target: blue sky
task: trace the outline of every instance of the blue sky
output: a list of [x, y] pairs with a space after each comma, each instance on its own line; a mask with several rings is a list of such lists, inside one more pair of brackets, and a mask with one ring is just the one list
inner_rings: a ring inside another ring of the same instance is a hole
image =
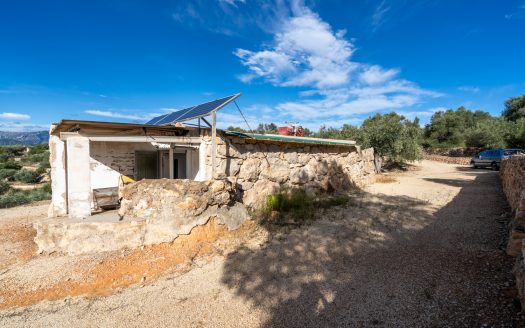
[[[424, 124], [436, 110], [464, 106], [498, 115], [507, 97], [525, 94], [525, 1], [466, 0], [462, 1], [362, 0], [287, 1], [275, 0], [157, 1], [110, 0], [104, 1], [18, 1], [0, 2], [0, 130], [40, 130], [63, 118], [131, 122], [144, 122], [153, 116], [238, 92], [244, 93], [238, 102], [251, 124], [293, 121], [313, 129], [323, 125], [338, 127], [344, 123], [359, 124], [365, 118], [377, 112], [395, 111], [411, 118], [418, 116]], [[246, 127], [234, 106], [229, 106], [218, 113], [219, 126], [237, 125]]]

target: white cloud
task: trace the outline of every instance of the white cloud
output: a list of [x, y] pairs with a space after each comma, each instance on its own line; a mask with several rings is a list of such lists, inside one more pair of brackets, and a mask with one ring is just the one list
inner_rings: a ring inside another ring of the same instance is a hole
[[32, 117], [29, 115], [25, 114], [6, 112], [2, 112], [4, 113], [0, 113], [0, 119], [19, 120], [24, 120], [29, 119]]
[[51, 125], [47, 124], [30, 124], [11, 122], [1, 122], [0, 125], [0, 131], [19, 132], [43, 131], [48, 131]]
[[462, 86], [458, 87], [458, 90], [465, 92], [478, 93], [480, 90], [480, 88], [475, 86]]
[[344, 39], [345, 30], [334, 32], [330, 25], [320, 19], [318, 15], [304, 7], [301, 15], [292, 17], [283, 24], [279, 32], [275, 34], [273, 47], [259, 51], [253, 51], [242, 49], [237, 49], [234, 54], [241, 59], [242, 64], [248, 68], [250, 73], [240, 76], [241, 81], [247, 82], [257, 78], [263, 78], [275, 85], [282, 86], [313, 86], [317, 88], [322, 88], [342, 85], [348, 82], [349, 76], [353, 66], [349, 60], [353, 50], [353, 45], [348, 41]]
[[364, 70], [359, 77], [362, 82], [366, 84], [373, 85], [384, 83], [390, 80], [394, 77], [399, 73], [399, 69], [384, 69], [377, 65], [372, 65]]
[[384, 18], [388, 11], [390, 11], [391, 7], [386, 5], [386, 1], [384, 0], [375, 8], [375, 9], [373, 14], [371, 23], [374, 31], [378, 29], [383, 23], [384, 22]]
[[[275, 107], [275, 117], [286, 117], [298, 120], [307, 126], [321, 122], [345, 122], [356, 120], [356, 116], [393, 110], [406, 111], [411, 114], [410, 107], [423, 103], [427, 97], [438, 97], [443, 95], [437, 92], [420, 88], [416, 83], [400, 78], [400, 70], [396, 68], [384, 68], [379, 65], [351, 61], [355, 46], [345, 38], [345, 31], [335, 31], [317, 15], [304, 6], [296, 8], [293, 15], [283, 22], [275, 33], [272, 43], [257, 51], [237, 49], [235, 54], [249, 71], [239, 77], [241, 81], [248, 83], [258, 78], [279, 87], [305, 87], [309, 89], [298, 92], [301, 99], [279, 103]], [[378, 8], [378, 15], [384, 15], [389, 9], [382, 3]]]
[[236, 8], [237, 4], [238, 3], [245, 3], [245, 0], [219, 0], [220, 3], [224, 3], [228, 5], [235, 6]]

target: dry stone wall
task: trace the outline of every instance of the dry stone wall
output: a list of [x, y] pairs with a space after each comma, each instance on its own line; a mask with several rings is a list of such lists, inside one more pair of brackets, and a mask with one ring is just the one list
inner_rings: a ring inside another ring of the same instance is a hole
[[507, 247], [507, 254], [517, 258], [514, 271], [518, 291], [522, 306], [525, 311], [525, 242], [524, 244], [525, 236], [525, 156], [514, 156], [502, 161], [500, 173], [503, 189], [509, 204], [513, 211], [513, 218], [510, 225], [510, 230]]
[[428, 160], [440, 162], [451, 164], [464, 165], [469, 165], [471, 161], [471, 157], [455, 157], [443, 155], [435, 155], [426, 153], [422, 155], [425, 160]]
[[[225, 138], [218, 146], [217, 171], [219, 177], [228, 177], [237, 185], [242, 195], [242, 202], [249, 207], [257, 207], [265, 195], [275, 192], [284, 188], [302, 188], [311, 193], [341, 191], [370, 184], [375, 180], [374, 157], [373, 148], [362, 150], [355, 146], [321, 145], [310, 145], [286, 143], [273, 143], [234, 138]], [[211, 147], [207, 146], [206, 165], [211, 168]]]

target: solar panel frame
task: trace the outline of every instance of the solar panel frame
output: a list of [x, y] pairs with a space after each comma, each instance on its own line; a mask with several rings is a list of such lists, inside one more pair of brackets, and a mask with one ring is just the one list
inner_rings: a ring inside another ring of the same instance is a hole
[[161, 125], [167, 125], [199, 118], [204, 117], [210, 115], [213, 111], [217, 111], [233, 101], [242, 95], [241, 92], [233, 95], [221, 98], [195, 106], [187, 108], [181, 110], [156, 117], [147, 122], [146, 124]]

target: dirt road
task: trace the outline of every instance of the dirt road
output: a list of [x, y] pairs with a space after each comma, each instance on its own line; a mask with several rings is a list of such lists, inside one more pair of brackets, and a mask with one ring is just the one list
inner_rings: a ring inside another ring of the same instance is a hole
[[58, 326], [93, 327], [295, 327], [473, 327], [478, 326], [511, 327], [519, 325], [511, 274], [512, 259], [507, 258], [501, 248], [505, 230], [507, 205], [501, 191], [497, 173], [433, 162], [423, 161], [419, 169], [396, 176], [396, 183], [376, 184], [352, 198], [347, 205], [321, 211], [317, 221], [286, 233], [271, 235], [261, 233], [229, 253], [214, 257], [209, 261], [193, 261], [192, 269], [183, 273], [170, 273], [118, 291], [107, 297], [77, 297], [39, 303], [29, 306], [0, 310], [0, 327], [37, 327]]

